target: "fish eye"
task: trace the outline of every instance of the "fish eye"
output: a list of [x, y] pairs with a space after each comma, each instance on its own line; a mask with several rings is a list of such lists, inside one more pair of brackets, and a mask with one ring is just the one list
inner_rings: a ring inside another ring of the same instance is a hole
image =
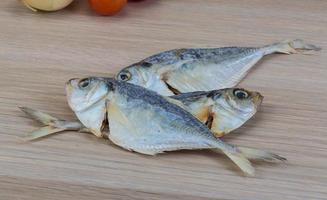
[[120, 73], [118, 78], [122, 81], [126, 81], [130, 80], [131, 76], [131, 73], [127, 71], [126, 72], [122, 72]]
[[85, 78], [81, 80], [80, 80], [78, 84], [78, 85], [80, 88], [84, 88], [88, 87], [90, 83], [90, 79], [89, 78]]
[[239, 99], [244, 99], [248, 98], [249, 94], [245, 91], [243, 90], [237, 89], [233, 91], [234, 96], [235, 96]]

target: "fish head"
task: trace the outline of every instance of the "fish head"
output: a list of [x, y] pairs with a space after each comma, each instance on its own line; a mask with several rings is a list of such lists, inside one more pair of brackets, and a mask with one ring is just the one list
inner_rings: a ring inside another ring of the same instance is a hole
[[164, 96], [169, 96], [174, 94], [174, 92], [170, 89], [169, 88], [165, 81], [165, 77], [160, 75], [161, 73], [155, 71], [156, 67], [153, 65], [147, 62], [142, 61], [142, 62], [137, 63], [127, 67], [118, 72], [116, 76], [116, 79], [120, 81], [127, 82], [132, 84], [141, 86], [145, 88], [156, 92]]
[[69, 105], [74, 111], [80, 111], [85, 110], [92, 106], [99, 101], [103, 99], [107, 96], [108, 92], [108, 87], [106, 83], [98, 78], [88, 77], [89, 78], [85, 78], [79, 79], [78, 78], [70, 79], [66, 84], [66, 94]]
[[226, 102], [229, 108], [234, 110], [234, 112], [240, 115], [245, 116], [252, 117], [256, 112], [258, 108], [261, 104], [263, 99], [263, 96], [258, 92], [246, 90], [242, 88], [229, 88], [231, 89], [226, 89], [223, 95]]
[[87, 78], [77, 79], [77, 78], [69, 80], [66, 84], [66, 92], [68, 103], [70, 107], [75, 113], [77, 117], [85, 127], [89, 129], [93, 134], [101, 138], [103, 135], [102, 131], [104, 127], [106, 119], [106, 101], [111, 91], [111, 86], [106, 79], [93, 77], [89, 77]]
[[142, 65], [138, 63], [136, 63], [126, 67], [117, 73], [116, 78], [117, 80], [130, 83], [133, 84], [143, 86], [145, 86], [149, 80], [152, 74], [153, 75], [150, 70], [144, 67], [142, 67]]
[[238, 88], [228, 88], [226, 89], [217, 90], [210, 96], [213, 102], [212, 107], [212, 115], [213, 119], [212, 124], [212, 131], [219, 137], [224, 135], [240, 127], [254, 115], [257, 111], [264, 97], [260, 93]]

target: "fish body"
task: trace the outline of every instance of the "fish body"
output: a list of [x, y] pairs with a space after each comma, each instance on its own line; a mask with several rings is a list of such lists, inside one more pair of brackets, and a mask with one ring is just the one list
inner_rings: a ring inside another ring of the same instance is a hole
[[[90, 78], [80, 80], [76, 79], [70, 80], [67, 84], [67, 96], [69, 104], [74, 111], [79, 110], [90, 111], [91, 115], [86, 112], [76, 115], [87, 128], [93, 124], [84, 124], [86, 117], [90, 118], [94, 117], [97, 118], [92, 110], [97, 108], [89, 105], [91, 101], [100, 102], [106, 107], [107, 117], [103, 116], [102, 122], [108, 123], [109, 128], [108, 137], [111, 141], [122, 148], [143, 154], [150, 155], [183, 149], [218, 149], [230, 158], [245, 174], [254, 175], [254, 169], [248, 160], [237, 147], [228, 144], [215, 137], [208, 127], [191, 114], [179, 106], [172, 103], [164, 97], [154, 92], [139, 86], [107, 78]], [[99, 87], [99, 85], [108, 91], [107, 96], [101, 100], [96, 98], [101, 96], [94, 93], [90, 94], [94, 87]], [[85, 103], [81, 103], [81, 96], [85, 97]], [[100, 82], [106, 82], [107, 86], [98, 83]]]
[[301, 40], [295, 40], [291, 41], [286, 41], [262, 47], [234, 47], [212, 48], [184, 49], [176, 49], [163, 52], [149, 57], [137, 63], [131, 65], [123, 69], [116, 75], [116, 79], [138, 85], [157, 92], [162, 95], [167, 96], [174, 94], [184, 93], [198, 91], [205, 91], [233, 87], [237, 85], [246, 75], [255, 64], [266, 55], [274, 53], [282, 53], [289, 54], [307, 50], [317, 50], [321, 49], [311, 44], [306, 44]]

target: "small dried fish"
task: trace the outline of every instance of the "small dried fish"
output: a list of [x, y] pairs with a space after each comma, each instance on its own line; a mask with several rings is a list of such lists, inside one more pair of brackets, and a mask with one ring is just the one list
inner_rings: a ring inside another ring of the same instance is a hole
[[[286, 159], [270, 152], [244, 147], [232, 147], [224, 143], [220, 148], [212, 144], [206, 144], [210, 141], [214, 143], [213, 134], [205, 128], [203, 124], [199, 127], [199, 121], [189, 116], [186, 111], [172, 103], [177, 100], [183, 100], [186, 105], [197, 99], [202, 99], [206, 96], [211, 101], [220, 99], [222, 109], [229, 103], [228, 109], [233, 107], [241, 110], [247, 108], [247, 104], [253, 100], [244, 100], [253, 98], [261, 100], [261, 95], [254, 92], [247, 92], [241, 89], [227, 89], [218, 91], [206, 92], [198, 92], [176, 96], [173, 102], [171, 98], [159, 96], [155, 93], [144, 89], [144, 88], [111, 79], [93, 78], [78, 80], [74, 79], [68, 82], [66, 89], [69, 103], [72, 108], [80, 120], [86, 124], [83, 125], [78, 122], [71, 122], [58, 119], [41, 112], [27, 108], [20, 108], [33, 118], [46, 126], [34, 132], [29, 139], [34, 139], [64, 130], [69, 130], [90, 131], [100, 137], [105, 135], [118, 145], [131, 150], [146, 154], [155, 154], [167, 151], [182, 149], [208, 148], [216, 151], [221, 148], [233, 148], [232, 152], [237, 151], [237, 156], [244, 156], [241, 159], [234, 155], [229, 155], [233, 161], [243, 166], [239, 166], [248, 173], [251, 174], [252, 167], [247, 166], [249, 163], [243, 158], [268, 161], [273, 162]], [[231, 94], [239, 99], [236, 101], [244, 101], [242, 107], [235, 101], [222, 101], [224, 95], [229, 98]], [[109, 131], [106, 132], [103, 125], [109, 122]], [[256, 109], [259, 104], [253, 104], [252, 107]], [[134, 101], [133, 97], [134, 94], [139, 94]], [[144, 120], [149, 123], [140, 123], [140, 120]], [[212, 103], [206, 103], [205, 106], [212, 105]], [[252, 113], [252, 108], [247, 112]], [[169, 105], [175, 105], [171, 109]], [[136, 119], [138, 114], [140, 119]], [[184, 138], [189, 135], [190, 138]], [[230, 126], [236, 125], [231, 123]], [[181, 117], [185, 117], [184, 121]], [[181, 134], [177, 133], [181, 130]], [[198, 138], [199, 142], [195, 142]], [[219, 139], [216, 140], [221, 143]]]
[[[187, 93], [166, 97], [170, 102], [178, 105], [192, 114], [198, 119], [209, 127], [216, 137], [221, 137], [240, 127], [247, 121], [257, 112], [258, 108], [262, 101], [263, 97], [260, 93], [238, 88], [226, 88], [226, 89], [207, 91], [203, 91]], [[34, 139], [51, 134], [67, 130], [77, 130], [75, 131], [93, 132], [85, 128], [79, 121], [72, 121], [60, 120], [42, 112], [25, 107], [21, 107], [22, 110], [33, 118], [45, 125], [48, 125], [54, 128], [49, 132], [49, 127], [40, 132], [34, 133], [28, 139]], [[94, 134], [101, 136], [96, 130]], [[100, 127], [99, 123], [98, 127]]]
[[[215, 137], [211, 131], [200, 121], [191, 114], [178, 105], [171, 103], [170, 99], [157, 94], [157, 93], [136, 85], [123, 82], [108, 78], [98, 78], [92, 77], [84, 79], [72, 79], [66, 84], [67, 98], [70, 106], [76, 114], [80, 121], [96, 135], [101, 137], [104, 134], [115, 144], [125, 149], [137, 152], [142, 154], [153, 155], [169, 151], [173, 151], [183, 149], [207, 149], [220, 150], [232, 160], [245, 174], [254, 175], [254, 169], [246, 157], [249, 151], [252, 156], [252, 151], [243, 150], [226, 143]], [[271, 156], [275, 159], [281, 160], [284, 158], [277, 156]], [[105, 131], [104, 125], [108, 126], [109, 130]]]
[[[81, 122], [77, 121], [70, 121], [59, 119], [42, 112], [26, 107], [20, 107], [20, 109], [33, 119], [39, 122], [44, 126], [41, 128], [36, 130], [24, 138], [27, 140], [33, 140], [63, 131], [77, 131], [81, 132], [92, 133], [89, 129], [84, 126]], [[287, 159], [271, 152], [263, 150], [255, 149], [247, 147], [242, 147], [238, 146], [237, 148], [243, 153], [246, 158], [253, 160], [263, 161], [270, 162], [284, 161]], [[228, 128], [231, 130], [234, 128]]]
[[123, 69], [116, 75], [116, 79], [139, 85], [165, 96], [182, 93], [197, 91], [206, 91], [218, 89], [234, 87], [241, 81], [255, 64], [266, 55], [277, 53], [292, 54], [301, 51], [320, 50], [320, 48], [313, 45], [304, 43], [302, 40], [293, 40], [273, 44], [262, 47], [231, 47], [200, 49], [176, 49], [163, 52], [149, 57], [137, 63], [131, 65]]
[[89, 78], [81, 80], [73, 79], [68, 82], [66, 88], [68, 101], [70, 106], [76, 114], [80, 121], [88, 128], [97, 133], [103, 131], [103, 126], [99, 127], [97, 122], [99, 119], [101, 124], [108, 123], [109, 127], [108, 137], [113, 143], [125, 149], [147, 155], [154, 155], [168, 151], [173, 151], [183, 149], [219, 149], [233, 161], [245, 174], [254, 175], [254, 169], [251, 164], [238, 148], [223, 142], [215, 137], [206, 126], [189, 113], [180, 107], [170, 102], [165, 98], [154, 92], [132, 84], [117, 81], [113, 79]]

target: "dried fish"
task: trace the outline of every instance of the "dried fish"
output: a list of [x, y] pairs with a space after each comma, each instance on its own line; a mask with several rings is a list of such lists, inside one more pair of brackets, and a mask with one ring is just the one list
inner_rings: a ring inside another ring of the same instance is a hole
[[[40, 128], [28, 135], [25, 139], [28, 140], [33, 140], [50, 135], [56, 133], [64, 131], [77, 131], [82, 132], [91, 133], [89, 129], [84, 126], [81, 122], [77, 121], [70, 121], [59, 119], [42, 112], [26, 107], [20, 107], [20, 109], [33, 119], [41, 123], [45, 127]], [[284, 161], [287, 159], [269, 151], [262, 150], [246, 147], [242, 147], [238, 146], [238, 149], [243, 153], [246, 158], [253, 160], [257, 160], [261, 161], [272, 162]]]
[[[170, 98], [164, 97], [142, 87], [108, 78], [100, 78], [92, 77], [84, 79], [72, 79], [67, 83], [66, 88], [68, 101], [70, 106], [83, 124], [92, 131], [95, 135], [100, 136], [105, 135], [115, 144], [125, 149], [147, 155], [154, 155], [165, 152], [183, 149], [205, 149], [220, 150], [226, 155], [247, 175], [254, 175], [254, 169], [246, 156], [251, 157], [267, 156], [263, 151], [246, 148], [240, 148], [226, 143], [215, 137], [213, 133], [200, 121], [191, 114], [178, 105], [171, 103]], [[282, 160], [285, 159], [275, 154], [269, 153], [270, 159], [275, 160]], [[108, 126], [109, 130], [105, 132], [104, 125]], [[102, 124], [101, 128], [98, 124]]]
[[[98, 133], [104, 130], [97, 125], [100, 123], [91, 124], [99, 120], [103, 123], [108, 123], [109, 127], [108, 137], [113, 143], [125, 149], [147, 155], [154, 155], [165, 152], [183, 149], [219, 149], [226, 155], [247, 175], [254, 175], [254, 169], [248, 159], [243, 155], [239, 149], [216, 138], [214, 136], [206, 126], [189, 113], [180, 107], [170, 102], [165, 98], [156, 93], [139, 86], [110, 79], [92, 78], [82, 79], [72, 79], [67, 84], [67, 96], [69, 104], [80, 120], [86, 127], [91, 129], [99, 137]], [[107, 93], [102, 93], [102, 91], [107, 91]], [[106, 117], [103, 113], [107, 114]]]
[[[263, 97], [260, 93], [238, 88], [226, 88], [226, 89], [207, 91], [202, 91], [187, 93], [166, 97], [170, 102], [178, 105], [192, 114], [198, 119], [209, 127], [216, 137], [221, 137], [238, 128], [255, 115], [262, 101]], [[87, 131], [92, 132], [86, 128], [78, 121], [72, 121], [60, 120], [51, 116], [36, 110], [24, 107], [21, 107], [22, 110], [33, 118], [40, 122], [40, 119], [46, 119], [47, 121], [41, 121], [42, 124], [56, 127], [51, 133], [61, 132], [67, 130]], [[40, 138], [37, 136], [46, 136], [47, 129], [45, 129], [44, 135], [39, 132], [28, 139]], [[101, 127], [102, 123], [96, 123], [97, 127]], [[94, 134], [101, 136], [96, 130]], [[87, 123], [93, 123], [92, 121]], [[100, 128], [96, 128], [97, 131]]]
[[304, 43], [302, 40], [293, 40], [273, 44], [262, 47], [235, 47], [187, 49], [176, 49], [163, 52], [149, 57], [137, 63], [131, 65], [123, 69], [116, 75], [116, 79], [139, 85], [165, 96], [182, 93], [197, 91], [206, 91], [218, 89], [234, 87], [243, 79], [254, 65], [266, 55], [277, 53], [292, 54], [301, 51], [320, 50], [320, 48], [313, 45]]

